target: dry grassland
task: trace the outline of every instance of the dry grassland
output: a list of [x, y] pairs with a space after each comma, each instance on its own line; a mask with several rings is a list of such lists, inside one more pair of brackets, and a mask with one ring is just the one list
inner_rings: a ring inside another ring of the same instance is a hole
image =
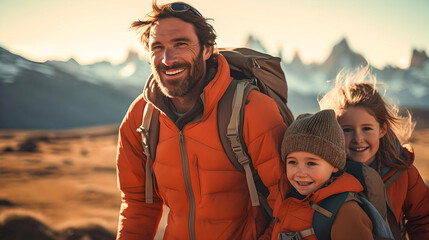
[[[65, 131], [20, 131], [4, 130], [0, 131], [0, 226], [15, 216], [28, 216], [44, 224], [60, 239], [86, 239], [91, 238], [92, 234], [83, 233], [81, 238], [67, 238], [65, 233], [71, 229], [83, 229], [93, 226], [100, 227], [111, 233], [103, 239], [113, 239], [116, 231], [120, 204], [120, 194], [116, 186], [115, 162], [117, 135], [117, 126], [106, 126]], [[427, 183], [429, 183], [429, 129], [420, 129], [414, 133], [412, 142], [416, 155], [416, 166]]]

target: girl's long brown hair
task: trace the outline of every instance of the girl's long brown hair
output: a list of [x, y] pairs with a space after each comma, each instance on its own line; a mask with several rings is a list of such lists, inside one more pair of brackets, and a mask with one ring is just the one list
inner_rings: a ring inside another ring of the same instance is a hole
[[405, 109], [406, 115], [404, 116], [399, 115], [399, 108], [394, 104], [390, 103], [386, 100], [385, 93], [381, 95], [376, 87], [382, 84], [377, 84], [375, 76], [370, 73], [369, 66], [357, 69], [353, 72], [348, 72], [343, 70], [337, 75], [334, 88], [332, 89], [319, 100], [320, 109], [334, 109], [338, 118], [349, 107], [362, 107], [366, 109], [370, 115], [374, 117], [380, 125], [380, 128], [384, 127], [387, 133], [380, 140], [380, 145], [376, 155], [378, 162], [377, 170], [380, 171], [381, 163], [389, 167], [398, 168], [407, 168], [406, 163], [400, 159], [400, 149], [397, 145], [397, 139], [402, 144], [408, 141], [415, 127], [415, 123], [412, 119], [409, 111]]

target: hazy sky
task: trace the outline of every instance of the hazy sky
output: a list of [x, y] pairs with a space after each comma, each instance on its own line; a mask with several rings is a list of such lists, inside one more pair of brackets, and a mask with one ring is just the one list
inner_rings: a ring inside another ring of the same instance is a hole
[[[429, 51], [429, 0], [362, 0], [358, 1], [336, 0], [187, 0], [204, 15], [214, 19], [213, 23], [218, 35], [218, 47], [243, 46], [249, 32], [261, 39], [271, 53], [275, 54], [281, 46], [286, 61], [290, 61], [297, 50], [305, 63], [314, 61], [319, 62], [325, 60], [334, 44], [346, 36], [352, 49], [364, 55], [374, 66], [383, 67], [386, 63], [404, 67], [408, 66], [413, 48]], [[48, 59], [67, 60], [73, 56], [81, 65], [106, 59], [117, 63], [125, 59], [128, 49], [136, 49], [143, 56], [144, 50], [139, 44], [136, 34], [128, 29], [131, 22], [145, 16], [151, 9], [151, 0], [0, 0], [0, 46], [35, 61], [44, 61]], [[160, 0], [161, 4], [171, 1]]]

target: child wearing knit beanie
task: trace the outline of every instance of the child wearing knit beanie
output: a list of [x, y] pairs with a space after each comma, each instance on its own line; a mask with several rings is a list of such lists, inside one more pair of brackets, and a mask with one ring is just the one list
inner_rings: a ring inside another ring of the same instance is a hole
[[[344, 171], [346, 159], [344, 134], [336, 119], [335, 112], [331, 110], [324, 110], [313, 114], [302, 114], [289, 126], [284, 136], [281, 150], [282, 158], [286, 165], [286, 171], [279, 185], [280, 190], [273, 210], [274, 220], [270, 227], [272, 230], [271, 239], [317, 239], [313, 226], [313, 218], [315, 211], [329, 215], [319, 204], [328, 197], [345, 192], [357, 193], [362, 191], [363, 187], [357, 179]], [[371, 221], [365, 212], [356, 201], [350, 201], [346, 200], [339, 209], [335, 217], [330, 233], [330, 239], [373, 239]]]

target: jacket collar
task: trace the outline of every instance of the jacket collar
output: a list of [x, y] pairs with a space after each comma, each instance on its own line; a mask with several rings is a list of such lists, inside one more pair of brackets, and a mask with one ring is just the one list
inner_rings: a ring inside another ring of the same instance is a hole
[[[414, 161], [415, 156], [413, 148], [408, 144], [401, 145], [398, 139], [396, 139], [396, 145], [399, 150], [400, 154], [399, 158], [405, 162], [407, 166], [410, 166]], [[387, 166], [382, 163], [381, 162], [380, 170], [380, 174], [383, 178], [389, 176], [391, 176], [397, 170]], [[377, 166], [378, 160], [372, 162], [369, 166], [375, 170], [377, 171]], [[394, 159], [390, 159], [391, 163], [396, 161]], [[396, 163], [398, 163], [397, 160]]]
[[363, 191], [363, 187], [357, 179], [350, 174], [346, 172], [343, 173], [343, 174], [336, 179], [329, 185], [325, 187], [318, 190], [312, 194], [308, 194], [307, 198], [316, 203], [318, 203], [330, 196], [341, 193], [350, 191], [351, 192], [358, 192]]
[[[351, 192], [358, 192], [363, 191], [363, 187], [357, 179], [350, 174], [345, 172], [336, 178], [332, 183], [325, 187], [319, 189], [314, 192], [309, 194], [302, 200], [296, 199], [296, 201], [312, 201], [315, 203], [319, 203], [328, 197], [337, 194], [350, 191]], [[285, 186], [284, 181], [288, 181], [284, 174], [281, 181], [283, 182], [282, 186]], [[283, 197], [284, 189], [281, 189], [282, 195]]]

